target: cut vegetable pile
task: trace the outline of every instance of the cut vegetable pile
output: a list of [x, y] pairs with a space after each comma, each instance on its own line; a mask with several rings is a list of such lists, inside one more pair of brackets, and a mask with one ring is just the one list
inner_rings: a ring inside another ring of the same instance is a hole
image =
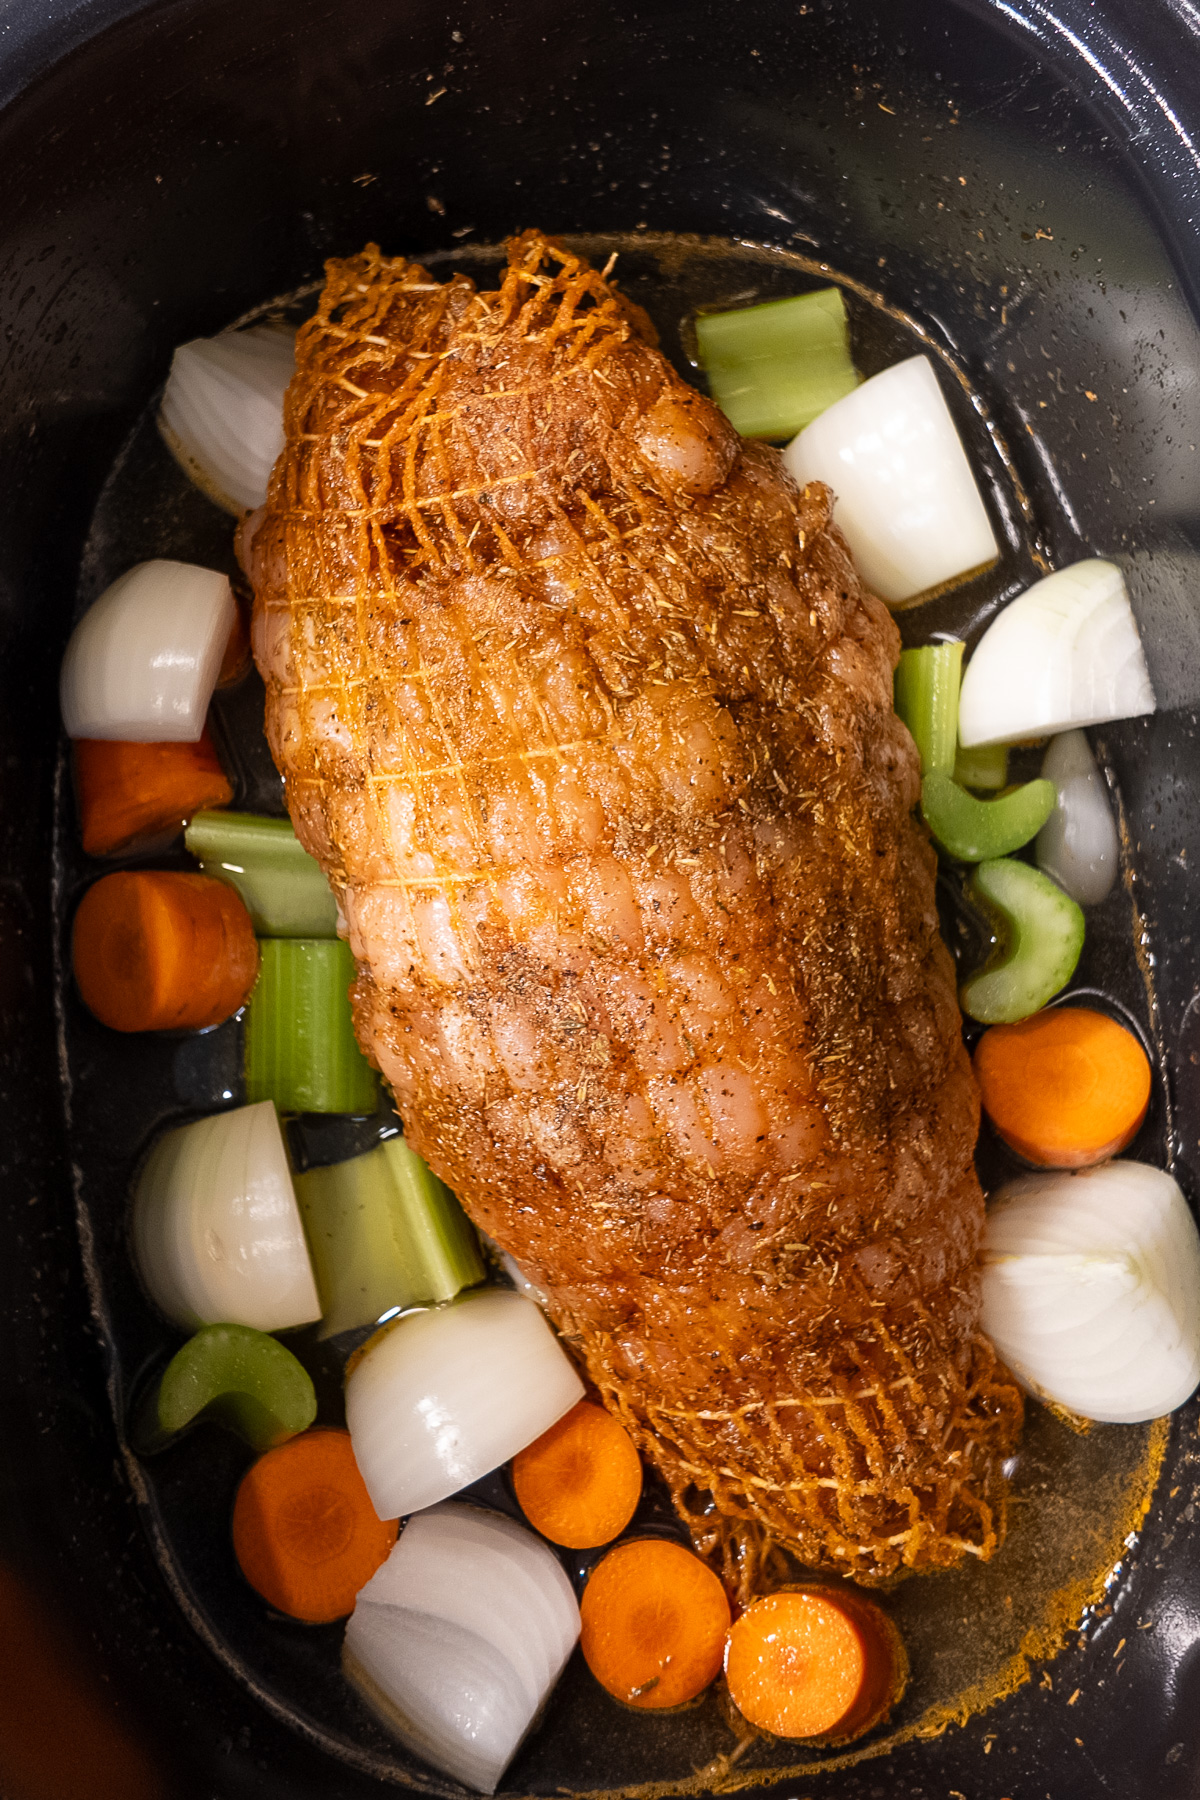
[[[79, 995], [100, 1029], [128, 1034], [197, 1031], [238, 1020], [245, 1104], [163, 1129], [142, 1162], [133, 1192], [132, 1253], [149, 1301], [187, 1338], [134, 1396], [127, 1432], [138, 1454], [168, 1457], [190, 1429], [223, 1426], [256, 1453], [238, 1488], [231, 1534], [240, 1571], [266, 1608], [311, 1625], [345, 1619], [343, 1669], [366, 1705], [416, 1756], [470, 1787], [492, 1794], [577, 1646], [601, 1689], [636, 1714], [689, 1704], [718, 1679], [751, 1727], [786, 1738], [841, 1745], [878, 1726], [905, 1692], [906, 1654], [884, 1607], [844, 1581], [785, 1584], [736, 1610], [714, 1568], [674, 1538], [639, 1528], [644, 1466], [626, 1425], [596, 1401], [520, 1270], [502, 1287], [454, 1196], [388, 1122], [364, 1153], [295, 1171], [282, 1121], [294, 1113], [373, 1117], [380, 1086], [355, 1037], [348, 992], [357, 972], [330, 884], [285, 819], [229, 810], [236, 794], [206, 721], [216, 684], [245, 668], [245, 627], [225, 574], [171, 561], [134, 566], [103, 592], [74, 628], [61, 669], [61, 713], [72, 739], [81, 841], [89, 857], [154, 857], [182, 841], [193, 867], [120, 869], [92, 881], [75, 913], [71, 955]], [[1200, 1382], [1200, 1237], [1172, 1176], [1117, 1155], [1134, 1143], [1152, 1102], [1153, 1068], [1135, 1031], [1067, 994], [1084, 946], [1088, 909], [1105, 903], [1120, 869], [1117, 824], [1083, 726], [1150, 713], [1156, 705], [1123, 579], [1114, 563], [1092, 558], [1042, 579], [1003, 608], [970, 653], [955, 639], [905, 649], [895, 674], [895, 705], [921, 761], [920, 813], [984, 945], [960, 982], [962, 1011], [984, 1027], [973, 1056], [987, 1120], [1005, 1152], [1038, 1169], [995, 1194], [982, 1259], [985, 1331], [1030, 1394], [1094, 1421], [1144, 1421], [1176, 1408]], [[932, 361], [922, 354], [861, 381], [842, 290], [827, 289], [695, 319], [700, 361], [713, 395], [742, 434], [784, 440], [790, 473], [834, 489], [837, 522], [867, 583], [890, 605], [907, 607], [990, 566], [1003, 552]], [[268, 324], [179, 347], [158, 417], [163, 438], [185, 471], [252, 536], [282, 438], [282, 399], [295, 364], [291, 329]], [[345, 1347], [345, 1425], [322, 1419], [305, 1358], [312, 1335]], [[454, 1497], [506, 1465], [523, 1520]], [[1023, 739], [1052, 737], [1042, 762], [1008, 785]], [[559, 1550], [588, 1553], [579, 1600]]]

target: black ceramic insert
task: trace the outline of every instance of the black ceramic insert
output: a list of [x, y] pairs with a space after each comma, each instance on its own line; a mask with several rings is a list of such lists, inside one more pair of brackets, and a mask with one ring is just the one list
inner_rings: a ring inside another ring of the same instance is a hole
[[[55, 1013], [55, 938], [88, 871], [72, 847], [54, 698], [57, 663], [76, 606], [126, 561], [172, 546], [209, 562], [228, 555], [225, 523], [156, 463], [137, 429], [177, 343], [318, 277], [322, 259], [375, 238], [391, 250], [445, 256], [526, 226], [623, 236], [622, 272], [670, 335], [697, 299], [796, 290], [821, 262], [894, 311], [858, 314], [864, 359], [888, 353], [887, 332], [925, 334], [985, 466], [1008, 544], [1003, 580], [1094, 550], [1127, 563], [1163, 711], [1095, 735], [1129, 829], [1130, 878], [1097, 917], [1078, 979], [1126, 1009], [1155, 1052], [1162, 1076], [1141, 1153], [1170, 1157], [1193, 1200], [1200, 1177], [1200, 1019], [1189, 882], [1200, 853], [1195, 706], [1200, 687], [1197, 482], [1200, 409], [1194, 72], [1200, 61], [1183, 9], [1164, 0], [1057, 8], [939, 4], [631, 4], [571, 12], [536, 1], [348, 8], [299, 0], [187, 0], [141, 8], [100, 1], [6, 12], [0, 47], [0, 395], [0, 683], [0, 1092], [4, 1099], [0, 1543], [0, 1791], [21, 1800], [158, 1796], [361, 1800], [407, 1781], [384, 1736], [353, 1716], [325, 1717], [331, 1642], [256, 1613], [221, 1548], [238, 1452], [197, 1432], [139, 1502], [119, 1456], [113, 1409], [167, 1343], [120, 1252], [121, 1209], [131, 1170], [154, 1123], [232, 1101], [237, 1049], [218, 1032], [154, 1058], [89, 1024], [64, 983]], [[763, 1786], [783, 1796], [1176, 1800], [1200, 1786], [1195, 1405], [1177, 1415], [1152, 1509], [1085, 1632], [1004, 1702], [888, 1756]], [[667, 1721], [651, 1728], [641, 1763], [629, 1746], [636, 1726], [574, 1671], [511, 1777], [512, 1792], [678, 1789], [688, 1774]], [[1041, 1425], [1030, 1435], [1029, 1491], [1105, 1476]], [[906, 615], [906, 634], [979, 627], [1002, 589]], [[664, 262], [664, 233], [741, 240], [746, 253], [701, 265]], [[243, 790], [270, 804], [271, 772], [244, 750]], [[254, 702], [249, 682], [228, 731], [242, 745]], [[1002, 1583], [978, 1603], [980, 1634], [1004, 1599]]]

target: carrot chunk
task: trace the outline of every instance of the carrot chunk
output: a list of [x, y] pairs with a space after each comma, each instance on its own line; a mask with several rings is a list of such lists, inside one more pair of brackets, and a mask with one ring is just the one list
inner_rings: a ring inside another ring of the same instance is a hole
[[985, 1110], [1002, 1139], [1032, 1164], [1057, 1168], [1081, 1168], [1113, 1156], [1131, 1141], [1143, 1121], [1150, 1097], [1151, 1073], [1148, 1058], [1134, 1034], [1105, 1015], [1085, 1008], [1062, 1006], [1042, 1011], [1017, 1024], [995, 1026], [985, 1032], [975, 1051], [974, 1064]]
[[784, 1590], [756, 1601], [738, 1619], [729, 1633], [725, 1657], [726, 1680], [733, 1703], [750, 1723], [779, 1737], [845, 1742], [863, 1734], [882, 1719], [903, 1693], [908, 1665], [898, 1633], [881, 1609], [861, 1595], [824, 1588]]
[[531, 1525], [552, 1542], [571, 1549], [593, 1548], [613, 1541], [629, 1523], [640, 1499], [643, 1478], [640, 1458], [626, 1431], [603, 1407], [583, 1400], [513, 1460], [512, 1473], [517, 1499]]
[[258, 948], [249, 914], [234, 888], [204, 875], [163, 871], [130, 871], [106, 875], [87, 891], [75, 916], [72, 963], [83, 1002], [103, 1024], [124, 1032], [203, 1028], [223, 1021], [244, 1005], [258, 973]]
[[581, 1648], [590, 1670], [603, 1687], [618, 1700], [638, 1709], [663, 1709], [686, 1703], [702, 1692], [720, 1672], [724, 1642], [731, 1616], [728, 1601], [720, 1580], [698, 1557], [678, 1544], [664, 1539], [640, 1539], [621, 1544], [609, 1552], [591, 1573], [581, 1601]]
[[180, 829], [197, 811], [229, 805], [234, 793], [217, 757], [207, 726], [197, 743], [152, 743], [81, 739], [74, 744], [76, 784], [83, 848], [88, 855], [106, 856], [142, 840], [151, 840]]
[[291, 1617], [310, 1623], [327, 1623], [350, 1614], [359, 1591], [386, 1559], [397, 1537], [397, 1520], [380, 1521], [370, 1500], [345, 1430], [316, 1427], [263, 1454], [243, 1477], [235, 1501], [232, 1530], [235, 1555], [245, 1579], [272, 1606]]

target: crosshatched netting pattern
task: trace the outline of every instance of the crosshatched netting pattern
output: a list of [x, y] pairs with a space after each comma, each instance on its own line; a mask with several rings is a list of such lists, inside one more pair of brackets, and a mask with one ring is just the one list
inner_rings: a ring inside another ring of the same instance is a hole
[[604, 275], [534, 232], [514, 240], [499, 289], [485, 293], [376, 251], [332, 264], [316, 317], [301, 331], [283, 455], [262, 521], [245, 534], [256, 593], [255, 650], [268, 687], [267, 727], [299, 836], [331, 875], [359, 967], [354, 997], [359, 1034], [393, 1087], [412, 1142], [538, 1285], [597, 1388], [663, 1472], [699, 1546], [745, 1589], [778, 1548], [865, 1579], [993, 1552], [1004, 1530], [1003, 1462], [1020, 1426], [1020, 1397], [977, 1330], [976, 1252], [984, 1210], [971, 1160], [978, 1112], [934, 904], [934, 860], [911, 815], [919, 784], [915, 751], [890, 706], [898, 637], [884, 607], [862, 591], [819, 485], [798, 493], [773, 450], [743, 441], [655, 350], [651, 325]]

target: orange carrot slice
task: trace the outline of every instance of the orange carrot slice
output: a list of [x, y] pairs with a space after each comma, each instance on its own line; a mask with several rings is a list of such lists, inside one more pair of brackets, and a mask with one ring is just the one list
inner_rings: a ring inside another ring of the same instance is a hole
[[196, 743], [150, 743], [81, 739], [74, 744], [76, 784], [83, 848], [88, 855], [106, 856], [139, 841], [149, 841], [179, 830], [195, 812], [229, 805], [234, 790], [223, 772], [207, 728]]
[[884, 1717], [903, 1692], [908, 1664], [897, 1632], [881, 1609], [860, 1595], [823, 1588], [785, 1590], [755, 1601], [732, 1626], [726, 1647], [725, 1670], [730, 1697], [750, 1724], [780, 1737], [844, 1742], [863, 1734]]
[[643, 1478], [641, 1460], [625, 1429], [602, 1407], [582, 1400], [544, 1434], [515, 1457], [512, 1467], [515, 1495], [530, 1524], [553, 1543], [574, 1549], [593, 1548], [613, 1541], [629, 1523], [640, 1499]]
[[720, 1672], [724, 1641], [731, 1620], [728, 1600], [720, 1580], [696, 1555], [676, 1543], [663, 1539], [640, 1539], [621, 1544], [609, 1552], [591, 1573], [581, 1600], [581, 1649], [591, 1671], [604, 1688], [617, 1699], [638, 1709], [661, 1709], [684, 1704], [702, 1692]]
[[258, 973], [258, 947], [249, 913], [234, 888], [204, 875], [163, 871], [134, 871], [106, 875], [86, 892], [75, 917], [72, 962], [83, 1002], [103, 1024], [124, 1032], [203, 1028], [223, 1021], [244, 1005]]
[[233, 1545], [240, 1568], [248, 1583], [277, 1610], [307, 1623], [327, 1623], [350, 1614], [357, 1594], [387, 1557], [397, 1538], [397, 1520], [380, 1521], [370, 1500], [346, 1431], [317, 1427], [265, 1453], [252, 1465], [239, 1486], [233, 1514]]
[[1085, 1167], [1113, 1156], [1131, 1141], [1143, 1121], [1150, 1097], [1151, 1073], [1148, 1058], [1134, 1034], [1105, 1015], [1085, 1008], [1062, 1006], [1044, 1010], [1017, 1024], [994, 1026], [984, 1033], [975, 1051], [974, 1064], [985, 1110], [1002, 1139], [1033, 1164], [1059, 1168]]

